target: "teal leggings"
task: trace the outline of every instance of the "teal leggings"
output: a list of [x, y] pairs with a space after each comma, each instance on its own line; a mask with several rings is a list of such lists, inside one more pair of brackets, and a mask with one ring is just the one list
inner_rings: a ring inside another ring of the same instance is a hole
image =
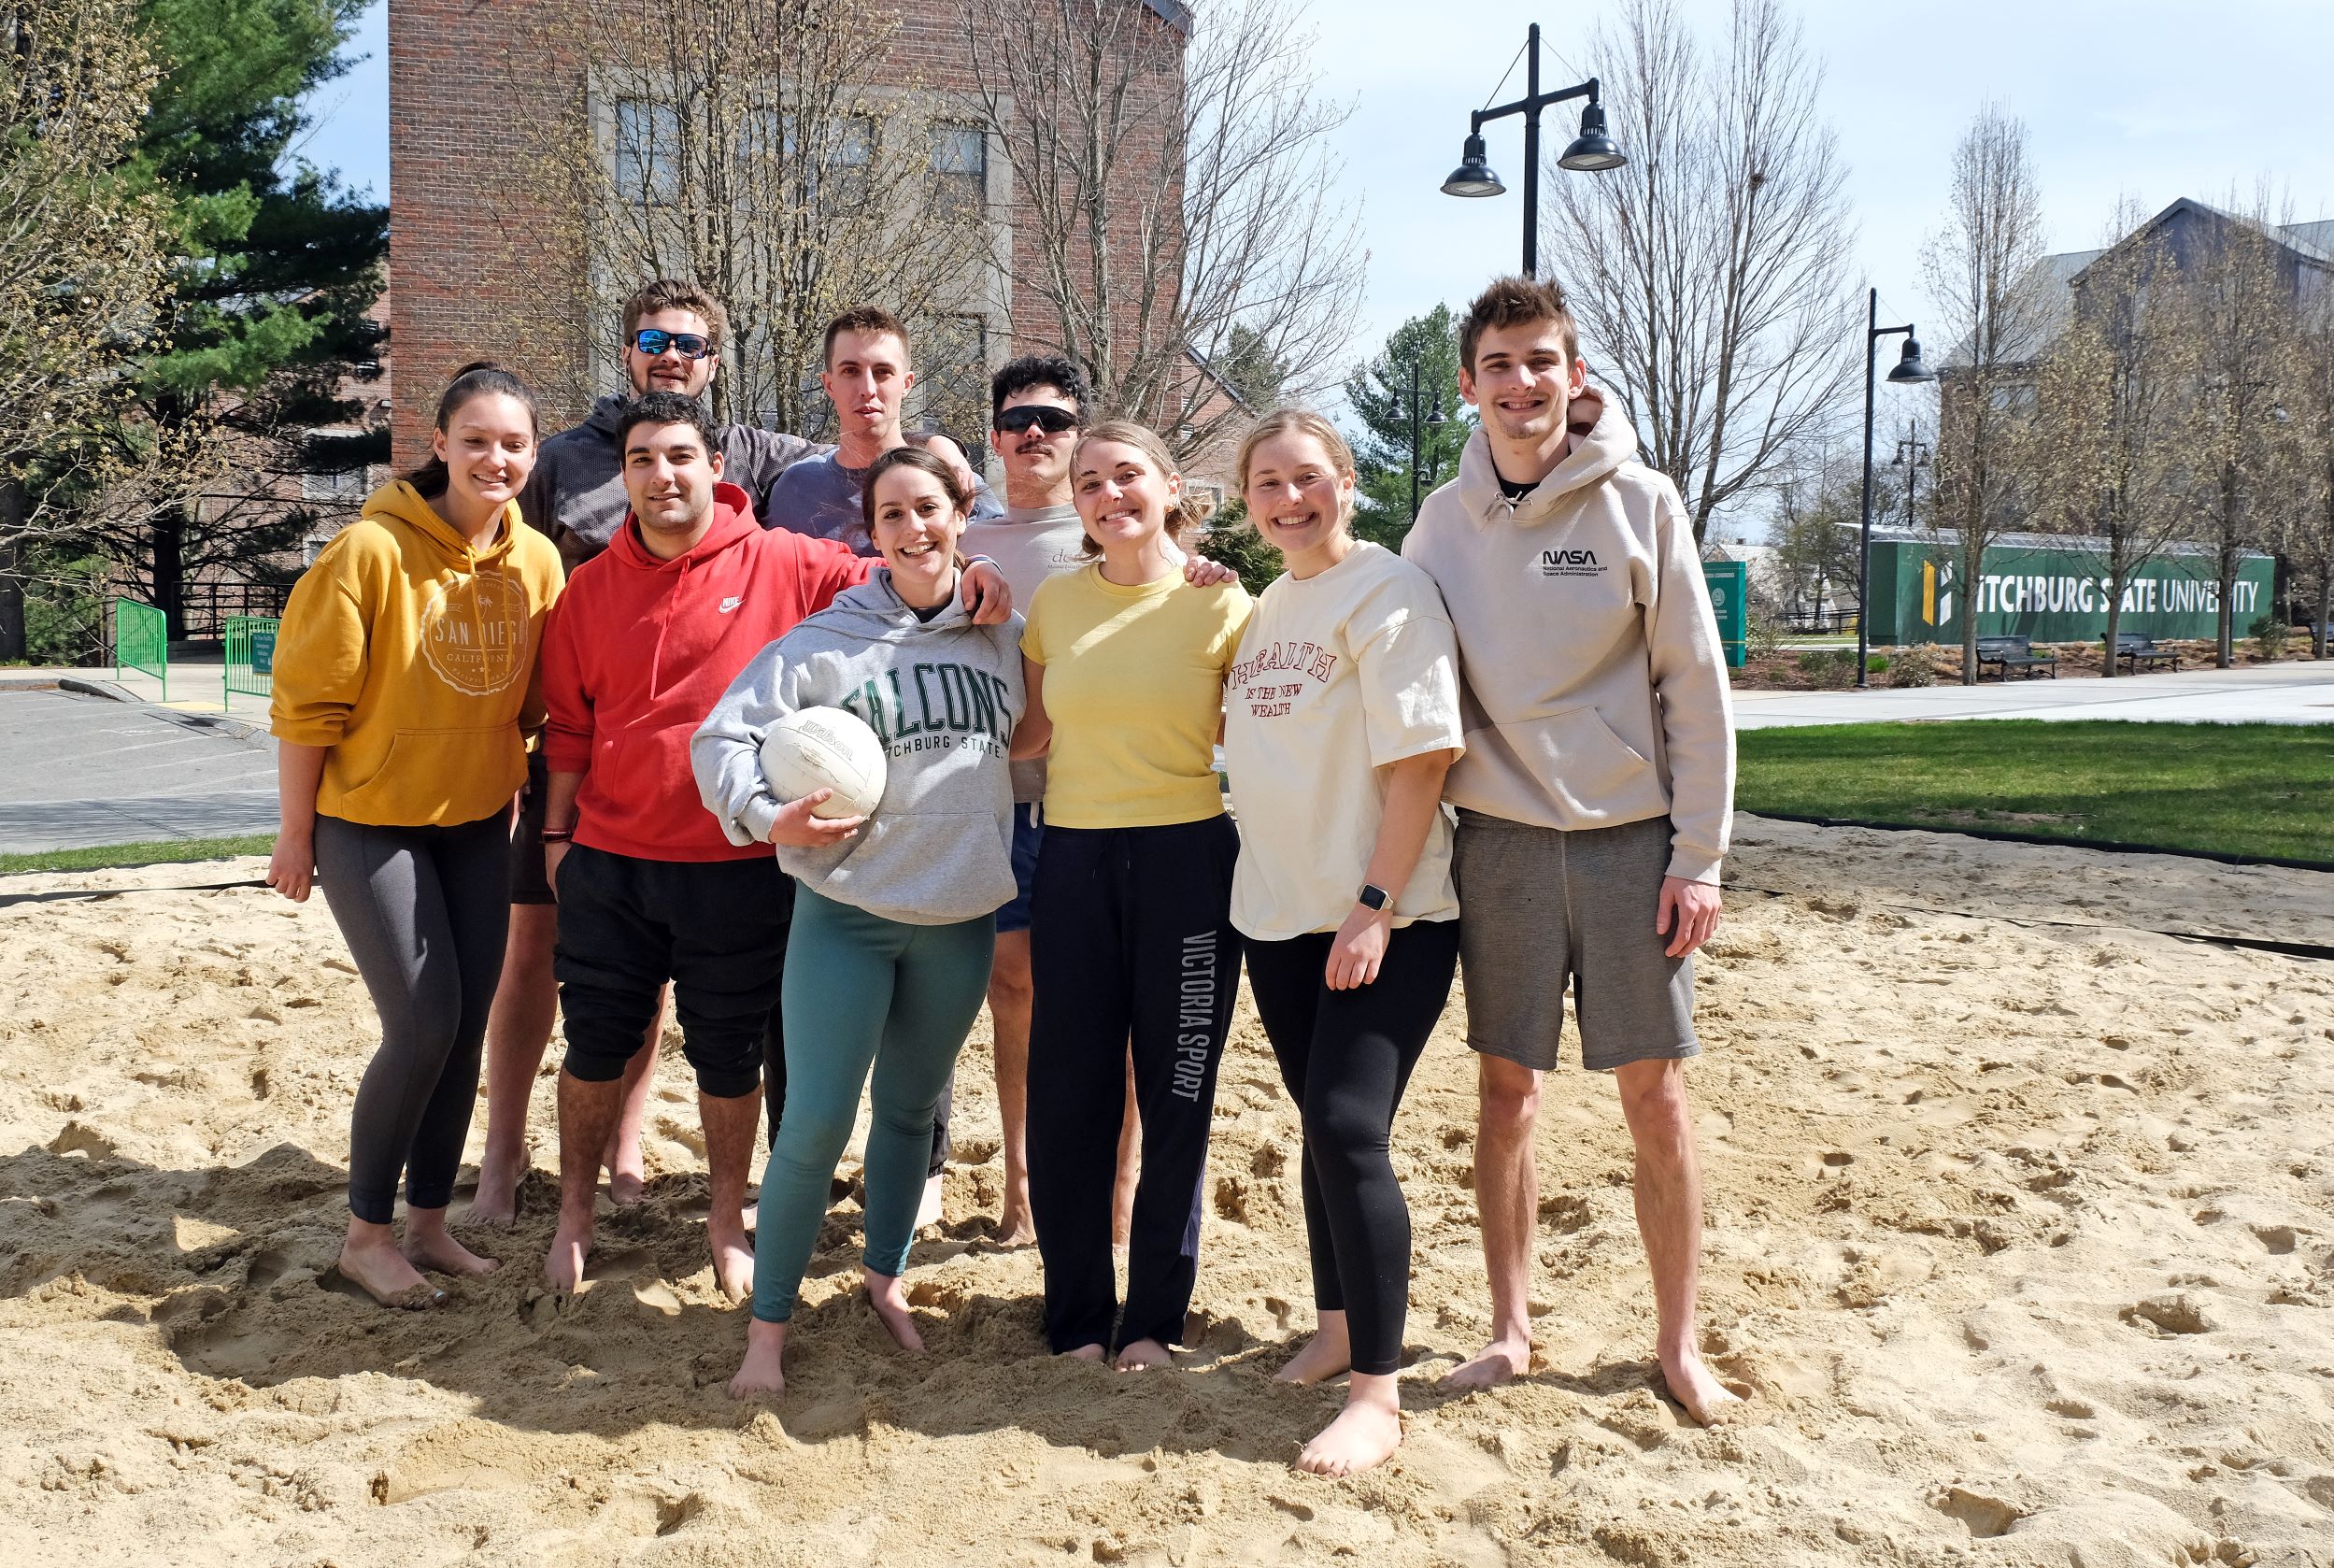
[[753, 1317], [764, 1321], [788, 1321], [828, 1209], [831, 1180], [854, 1127], [861, 1090], [872, 1080], [872, 1121], [864, 1153], [864, 1262], [876, 1273], [897, 1276], [904, 1268], [929, 1162], [936, 1105], [984, 998], [993, 953], [994, 916], [944, 925], [910, 925], [876, 916], [799, 887], [787, 948], [782, 999], [788, 1087], [782, 1118], [763, 1176], [758, 1206]]

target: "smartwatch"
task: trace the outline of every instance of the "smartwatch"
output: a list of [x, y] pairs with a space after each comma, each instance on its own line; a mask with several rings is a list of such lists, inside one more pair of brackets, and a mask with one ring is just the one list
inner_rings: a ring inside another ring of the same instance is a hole
[[1391, 901], [1391, 896], [1386, 891], [1372, 884], [1364, 883], [1357, 895], [1357, 902], [1373, 912], [1383, 912]]

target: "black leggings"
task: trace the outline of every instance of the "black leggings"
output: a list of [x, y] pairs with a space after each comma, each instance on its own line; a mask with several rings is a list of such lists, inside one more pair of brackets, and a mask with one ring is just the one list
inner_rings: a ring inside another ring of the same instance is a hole
[[501, 813], [454, 827], [383, 827], [318, 816], [313, 844], [321, 889], [381, 1019], [382, 1040], [356, 1092], [350, 1141], [349, 1208], [361, 1221], [390, 1223], [401, 1173], [409, 1209], [439, 1209], [448, 1205], [473, 1113], [488, 1014], [501, 975], [509, 909], [508, 818]]
[[1411, 1230], [1407, 1206], [1388, 1156], [1390, 1125], [1403, 1090], [1450, 993], [1458, 954], [1459, 921], [1416, 922], [1391, 933], [1377, 979], [1357, 990], [1330, 991], [1323, 976], [1332, 936], [1325, 933], [1246, 945], [1251, 990], [1288, 1091], [1301, 1109], [1302, 1128], [1302, 1186], [1316, 1309], [1346, 1312], [1354, 1373], [1389, 1376], [1400, 1369], [1410, 1269]]
[[[1035, 999], [1029, 1055], [1027, 1132], [1032, 1205], [1044, 1267], [1046, 1335], [1057, 1353], [1096, 1344], [1114, 1350], [1139, 1340], [1180, 1343], [1194, 1284], [1205, 1158], [1219, 1061], [1238, 990], [1241, 942], [1228, 917], [1237, 835], [1225, 817], [1192, 823], [1103, 831], [1048, 826], [1039, 856], [1032, 898], [1032, 955]], [[1131, 1213], [1125, 1308], [1118, 1314], [1109, 1228], [1130, 1035], [1141, 1132], [1142, 1167]]]

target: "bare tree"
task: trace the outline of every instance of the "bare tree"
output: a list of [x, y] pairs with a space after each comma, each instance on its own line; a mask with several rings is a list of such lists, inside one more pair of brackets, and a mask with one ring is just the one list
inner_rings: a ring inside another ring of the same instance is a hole
[[2328, 619], [2334, 619], [2334, 290], [2321, 289], [2306, 312], [2298, 336], [2288, 404], [2290, 471], [2296, 480], [2291, 555], [2299, 576], [2314, 586], [2314, 611], [2312, 617], [2313, 654], [2317, 660], [2327, 658]]
[[1015, 294], [1019, 335], [1085, 364], [1106, 408], [1159, 426], [1185, 454], [1219, 441], [1244, 419], [1254, 390], [1299, 399], [1337, 380], [1364, 274], [1356, 218], [1332, 192], [1328, 139], [1349, 112], [1318, 97], [1310, 37], [1288, 0], [1222, 0], [1197, 9], [1188, 38], [1150, 7], [1124, 0], [962, 0], [961, 22], [986, 124], [1012, 168], [1016, 200], [1012, 246], [994, 259]]
[[128, 176], [155, 76], [132, 0], [21, 0], [0, 10], [0, 659], [24, 657], [27, 550], [59, 523], [45, 512], [41, 494], [93, 449], [81, 436], [129, 397], [124, 366], [149, 335], [168, 289], [160, 246], [165, 206]]
[[1941, 379], [1934, 524], [1951, 541], [1966, 609], [1962, 619], [1962, 680], [1976, 682], [1976, 590], [1987, 549], [2016, 524], [2025, 444], [2032, 424], [2032, 362], [2043, 348], [2048, 325], [2041, 195], [2023, 121], [1988, 104], [1976, 115], [1955, 150], [1947, 223], [1924, 248], [1923, 268], [1947, 339], [1955, 344]]
[[[2035, 518], [2046, 530], [2103, 540], [2100, 563], [2106, 596], [2105, 645], [2112, 650], [2119, 630], [2123, 595], [2135, 575], [2182, 535], [2189, 519], [2181, 469], [2190, 455], [2184, 417], [2197, 373], [2197, 344], [2178, 306], [2175, 259], [2160, 235], [2141, 232], [2147, 214], [2129, 202], [2119, 206], [2103, 252], [2076, 279], [2069, 321], [2036, 367]], [[2111, 651], [2104, 673], [2113, 677], [2119, 668]]]
[[2216, 663], [2225, 669], [2234, 663], [2236, 582], [2246, 554], [2267, 543], [2282, 516], [2280, 457], [2291, 448], [2279, 424], [2289, 418], [2283, 406], [2299, 342], [2297, 260], [2278, 237], [2270, 194], [2264, 188], [2247, 204], [2233, 196], [2182, 267], [2178, 294], [2194, 350], [2196, 377], [2185, 437], [2193, 454], [2187, 498], [2198, 539], [2213, 556], [2217, 584]]
[[1823, 72], [1780, 0], [1734, 0], [1722, 46], [1705, 50], [1670, 0], [1631, 0], [1617, 23], [1599, 33], [1591, 48], [1629, 164], [1605, 174], [1553, 176], [1545, 248], [1572, 299], [1592, 365], [1617, 395], [1644, 440], [1645, 461], [1673, 478], [1701, 539], [1715, 513], [1742, 496], [1781, 484], [1796, 447], [1819, 435], [1838, 414], [1855, 369], [1849, 272], [1854, 234], [1836, 137], [1815, 110]]
[[[911, 325], [928, 379], [933, 353], [955, 358], [969, 333], [978, 360], [985, 278], [977, 261], [988, 221], [987, 150], [975, 106], [935, 92], [898, 63], [899, 16], [865, 0], [637, 0], [596, 12], [584, 39], [587, 84], [546, 138], [546, 162], [567, 189], [575, 231], [542, 248], [544, 263], [565, 269], [557, 289], [582, 305], [573, 329], [589, 342], [606, 336], [621, 298], [656, 277], [690, 278], [725, 301], [733, 331], [714, 392], [719, 417], [811, 432], [829, 413], [816, 388], [824, 323], [851, 305], [881, 304]], [[605, 372], [605, 357], [572, 356], [581, 376]], [[561, 389], [579, 403], [596, 387]]]

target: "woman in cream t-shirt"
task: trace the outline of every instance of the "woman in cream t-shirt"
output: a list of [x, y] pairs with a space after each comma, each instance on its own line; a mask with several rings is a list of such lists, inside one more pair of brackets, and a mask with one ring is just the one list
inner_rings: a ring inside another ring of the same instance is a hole
[[1243, 842], [1234, 876], [1231, 921], [1246, 941], [1252, 993], [1304, 1127], [1302, 1180], [1319, 1329], [1278, 1376], [1305, 1385], [1351, 1371], [1346, 1409], [1302, 1450], [1302, 1469], [1346, 1475], [1384, 1461], [1402, 1440], [1397, 1389], [1409, 1277], [1410, 1218], [1388, 1153], [1391, 1121], [1406, 1083], [1447, 1000], [1457, 962], [1459, 908], [1451, 874], [1452, 829], [1440, 803], [1444, 777], [1462, 749], [1455, 634], [1434, 583], [1418, 568], [1348, 532], [1356, 482], [1350, 449], [1317, 414], [1283, 410], [1260, 422], [1239, 450], [1239, 478], [1251, 520], [1289, 568], [1259, 598], [1227, 682], [1225, 757]]

